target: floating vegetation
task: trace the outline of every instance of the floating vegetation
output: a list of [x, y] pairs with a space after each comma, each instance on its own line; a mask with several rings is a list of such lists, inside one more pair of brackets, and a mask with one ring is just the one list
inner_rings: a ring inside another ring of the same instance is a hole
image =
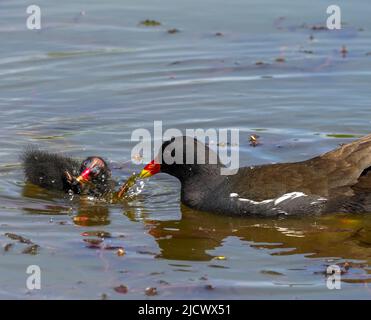
[[[21, 243], [29, 245], [21, 252], [24, 254], [28, 254], [35, 255], [38, 253], [38, 249], [41, 247], [39, 245], [35, 244], [30, 240], [19, 235], [12, 233], [5, 233], [5, 236], [13, 240], [18, 241]], [[9, 251], [13, 244], [9, 243], [4, 246], [4, 250], [5, 252]]]
[[208, 266], [208, 267], [213, 268], [228, 269], [230, 268], [222, 265], [211, 264], [209, 265]]
[[322, 25], [312, 25], [310, 28], [311, 30], [316, 31], [321, 31], [328, 30], [328, 28], [326, 26]]
[[221, 32], [217, 32], [216, 31], [215, 36], [220, 37], [225, 35]]
[[40, 249], [39, 245], [35, 244], [34, 244], [32, 245], [31, 245], [25, 248], [22, 252], [24, 254], [36, 255], [38, 252], [39, 247]]
[[181, 64], [181, 61], [175, 61], [173, 62], [172, 62], [168, 65], [176, 65]]
[[145, 250], [138, 250], [137, 253], [140, 254], [151, 255], [155, 256], [157, 254], [154, 252], [149, 251]]
[[141, 21], [140, 24], [141, 25], [149, 27], [159, 26], [162, 24], [159, 21], [148, 19]]
[[112, 237], [110, 233], [109, 232], [101, 231], [87, 231], [80, 234], [83, 236], [95, 236], [101, 238], [110, 238]]
[[122, 294], [126, 294], [128, 291], [128, 287], [124, 285], [121, 285], [114, 288], [114, 290], [118, 293]]
[[313, 31], [327, 31], [329, 30], [326, 25], [315, 24], [311, 25], [311, 24], [304, 23], [300, 25], [299, 28], [312, 30]]
[[340, 52], [344, 58], [345, 56], [346, 58], [347, 53], [348, 55], [348, 50], [346, 46], [344, 45], [343, 45], [340, 51]]
[[125, 252], [124, 248], [119, 248], [117, 251], [117, 255], [120, 256], [124, 256], [126, 252]]
[[361, 137], [361, 135], [347, 134], [326, 134], [327, 137], [336, 138], [357, 138]]
[[282, 274], [282, 273], [270, 270], [262, 270], [259, 272], [266, 275], [275, 276], [282, 276], [285, 274]]
[[[352, 262], [344, 261], [346, 262], [337, 263], [337, 266], [340, 267], [340, 271], [341, 275], [347, 274], [352, 269], [364, 269], [368, 267], [367, 264], [362, 263]], [[325, 266], [325, 270], [321, 271], [317, 271], [313, 273], [315, 274], [322, 274], [328, 276], [329, 274], [327, 271], [329, 266], [331, 266], [326, 264]], [[371, 280], [369, 279], [357, 279], [357, 281], [359, 280], [361, 284], [362, 282], [362, 280]], [[335, 270], [333, 270], [332, 274], [336, 273], [335, 272]]]
[[261, 66], [259, 65], [264, 65], [266, 64], [262, 61], [258, 61], [254, 63], [256, 64], [255, 65]]
[[284, 57], [279, 57], [275, 59], [276, 62], [281, 63], [287, 62], [286, 61]]
[[152, 272], [149, 274], [150, 276], [161, 275], [165, 273], [164, 271], [160, 272]]
[[178, 33], [181, 31], [179, 29], [173, 28], [171, 30], [170, 28], [167, 32], [167, 33], [172, 34]]
[[13, 247], [13, 243], [8, 243], [6, 244], [5, 244], [3, 248], [5, 252], [11, 251], [9, 250]]
[[34, 243], [30, 240], [19, 235], [11, 233], [5, 233], [5, 237], [6, 236], [11, 239], [14, 240], [18, 241], [22, 243], [28, 244], [32, 244]]
[[34, 140], [57, 140], [65, 138], [66, 135], [55, 135], [53, 136], [41, 136], [33, 137]]
[[261, 132], [269, 130], [265, 128], [254, 128], [250, 130], [256, 131], [260, 131]]
[[148, 296], [154, 296], [158, 294], [157, 289], [158, 288], [153, 287], [149, 287], [145, 289], [145, 294]]
[[250, 146], [255, 147], [259, 145], [260, 143], [259, 139], [260, 137], [258, 135], [254, 134], [250, 136], [249, 139]]

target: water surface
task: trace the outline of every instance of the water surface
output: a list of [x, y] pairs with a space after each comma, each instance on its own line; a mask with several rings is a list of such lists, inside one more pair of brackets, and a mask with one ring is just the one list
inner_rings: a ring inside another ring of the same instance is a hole
[[[109, 161], [118, 180], [124, 180], [141, 167], [131, 164], [131, 132], [138, 128], [152, 129], [154, 120], [162, 120], [165, 128], [239, 128], [241, 165], [303, 160], [329, 150], [370, 132], [371, 35], [370, 6], [368, 1], [338, 1], [343, 13], [343, 29], [339, 31], [312, 30], [312, 26], [325, 24], [327, 1], [310, 2], [239, 0], [168, 1], [63, 1], [37, 1], [42, 10], [42, 30], [28, 31], [25, 26], [27, 1], [0, 1], [0, 242], [2, 247], [12, 243], [8, 251], [0, 249], [0, 298], [79, 298], [99, 299], [105, 296], [111, 299], [149, 298], [145, 294], [146, 287], [157, 287], [158, 295], [150, 298], [234, 299], [279, 298], [296, 299], [329, 298], [370, 299], [371, 217], [366, 215], [278, 219], [232, 218], [194, 211], [180, 205], [178, 180], [161, 174], [147, 182], [145, 191], [133, 200], [114, 205], [68, 198], [25, 184], [19, 156], [25, 146], [35, 144], [42, 148], [81, 158], [91, 155], [102, 155]], [[328, 264], [348, 265], [340, 290], [327, 290], [325, 273]], [[26, 267], [32, 264], [40, 265], [42, 272], [42, 291], [26, 290]], [[8, 238], [5, 233], [16, 233], [41, 246], [36, 255], [21, 253], [28, 246]], [[251, 134], [259, 134], [262, 144], [254, 149], [247, 140]], [[146, 27], [139, 24], [144, 19], [154, 19], [162, 23], [156, 27]], [[120, 285], [128, 286], [128, 292], [122, 295], [113, 289]], [[95, 246], [85, 239], [99, 239], [103, 232], [104, 240]], [[117, 256], [118, 247], [125, 248], [125, 256]], [[344, 45], [349, 52], [344, 56], [339, 52]], [[181, 31], [173, 34], [166, 32], [173, 27]]]

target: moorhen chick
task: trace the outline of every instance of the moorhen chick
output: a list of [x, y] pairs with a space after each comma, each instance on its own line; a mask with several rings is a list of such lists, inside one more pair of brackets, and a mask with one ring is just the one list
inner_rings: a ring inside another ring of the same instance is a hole
[[[216, 154], [205, 145], [193, 138], [185, 136], [177, 137], [163, 143], [161, 150], [156, 158], [142, 170], [140, 177], [145, 178], [160, 172], [169, 174], [179, 179], [181, 183], [181, 199], [182, 203], [194, 209], [225, 214], [265, 216], [292, 215], [303, 215], [340, 212], [359, 213], [371, 212], [371, 134], [324, 154], [302, 162], [274, 164], [240, 168], [236, 174], [230, 175], [221, 175], [222, 164]], [[198, 147], [205, 151], [205, 164], [197, 164], [197, 153]], [[174, 159], [173, 164], [167, 164], [161, 159]], [[186, 159], [193, 159], [193, 164], [186, 164]], [[193, 154], [187, 156], [186, 150], [191, 150]], [[216, 157], [217, 161], [211, 162], [212, 157]]]
[[111, 177], [111, 172], [106, 162], [101, 158], [96, 156], [87, 158], [81, 163], [74, 159], [60, 155], [47, 152], [36, 149], [30, 148], [25, 151], [21, 157], [23, 164], [25, 176], [28, 181], [45, 189], [69, 192], [97, 197], [101, 197], [105, 195], [113, 189], [114, 183]]

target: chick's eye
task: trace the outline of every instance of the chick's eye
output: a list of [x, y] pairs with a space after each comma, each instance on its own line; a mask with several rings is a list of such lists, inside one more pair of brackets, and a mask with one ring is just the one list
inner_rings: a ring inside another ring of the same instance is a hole
[[92, 168], [91, 169], [91, 174], [95, 175], [99, 174], [100, 170], [101, 169], [97, 166]]

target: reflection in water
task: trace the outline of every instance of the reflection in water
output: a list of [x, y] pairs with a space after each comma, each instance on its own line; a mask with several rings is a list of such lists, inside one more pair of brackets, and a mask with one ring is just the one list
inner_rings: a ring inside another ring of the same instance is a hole
[[[161, 253], [157, 257], [172, 260], [208, 261], [214, 258], [210, 251], [222, 246], [225, 239], [231, 236], [238, 237], [241, 241], [249, 243], [252, 247], [271, 249], [273, 255], [302, 254], [314, 258], [337, 257], [370, 261], [371, 253], [371, 216], [337, 214], [318, 217], [295, 217], [276, 219], [229, 217], [204, 212], [200, 212], [181, 206], [182, 216], [180, 220], [169, 220], [165, 221], [155, 220], [144, 206], [128, 202], [121, 202], [125, 216], [132, 221], [143, 221], [150, 235], [154, 237], [160, 247]], [[52, 202], [59, 195], [33, 185], [26, 184], [23, 189], [23, 197], [30, 199], [37, 199], [36, 206], [32, 208], [32, 201], [28, 201], [24, 210], [31, 214], [63, 215], [74, 213], [73, 222], [80, 226], [102, 226], [110, 224], [109, 213], [111, 205], [104, 202], [93, 201], [80, 197], [76, 197], [66, 205], [66, 201]], [[47, 200], [40, 208], [41, 200]], [[144, 200], [139, 195], [138, 200]]]
[[[26, 206], [22, 207], [24, 211], [30, 214], [64, 215], [74, 213], [73, 221], [76, 225], [83, 226], [97, 226], [110, 224], [109, 215], [109, 206], [104, 202], [93, 201], [83, 197], [74, 197], [73, 202], [68, 195], [64, 195], [65, 201], [61, 203], [61, 192], [55, 192], [47, 190], [32, 184], [26, 183], [22, 192], [23, 197], [38, 200], [35, 203], [35, 207], [32, 207], [33, 201], [28, 201]], [[51, 204], [51, 200], [55, 200], [60, 202], [58, 202]], [[44, 204], [39, 200], [45, 200]], [[77, 208], [75, 213], [73, 208]]]
[[[216, 258], [215, 250], [223, 246], [228, 237], [238, 237], [242, 243], [257, 249], [268, 249], [271, 255], [288, 255], [301, 254], [309, 258], [330, 258], [338, 261], [342, 259], [362, 261], [363, 263], [352, 266], [365, 270], [361, 275], [350, 275], [349, 281], [369, 281], [369, 275], [371, 271], [367, 268], [371, 261], [371, 216], [338, 214], [313, 217], [295, 217], [271, 219], [240, 217], [228, 217], [220, 215], [196, 211], [181, 205], [182, 217], [178, 220], [156, 220], [151, 212], [147, 210], [141, 201], [124, 202], [120, 204], [124, 214], [130, 221], [143, 223], [149, 235], [153, 237], [159, 246], [160, 252], [156, 257], [162, 259], [188, 261], [210, 261]], [[22, 209], [31, 214], [43, 214], [56, 215], [73, 213], [73, 221], [75, 225], [87, 227], [107, 226], [111, 223], [109, 215], [113, 205], [104, 202], [92, 201], [85, 198], [76, 197], [71, 201], [67, 199], [57, 201], [57, 195], [32, 185], [24, 185], [23, 196], [29, 199], [38, 199], [36, 208], [32, 208], [32, 201], [27, 201], [27, 206]], [[116, 249], [116, 246], [108, 245], [106, 249]], [[135, 200], [143, 200], [142, 194]], [[233, 257], [233, 249], [229, 254]], [[93, 248], [98, 247], [93, 242]]]
[[78, 210], [77, 215], [74, 216], [73, 220], [76, 225], [83, 226], [101, 226], [110, 224], [108, 206], [105, 204], [93, 204], [89, 201], [82, 200]]
[[22, 196], [26, 201], [22, 209], [26, 212], [30, 214], [60, 215], [71, 214], [72, 210], [71, 206], [67, 206], [65, 202], [58, 201], [61, 196], [61, 192], [50, 191], [40, 187], [32, 184], [26, 183], [22, 190]]
[[160, 258], [175, 260], [193, 260], [204, 261], [210, 260], [214, 257], [208, 252], [222, 245], [224, 240], [230, 236], [238, 237], [243, 241], [248, 242], [252, 247], [272, 249], [272, 255], [303, 254], [311, 258], [328, 257], [340, 257], [346, 259], [356, 259], [370, 261], [371, 253], [371, 217], [360, 215], [329, 215], [321, 217], [274, 219], [265, 219], [226, 217], [202, 212], [198, 212], [182, 206], [182, 217], [180, 221], [173, 220], [169, 221], [158, 221], [147, 218], [144, 223], [149, 227], [148, 233], [155, 238], [161, 250]]

